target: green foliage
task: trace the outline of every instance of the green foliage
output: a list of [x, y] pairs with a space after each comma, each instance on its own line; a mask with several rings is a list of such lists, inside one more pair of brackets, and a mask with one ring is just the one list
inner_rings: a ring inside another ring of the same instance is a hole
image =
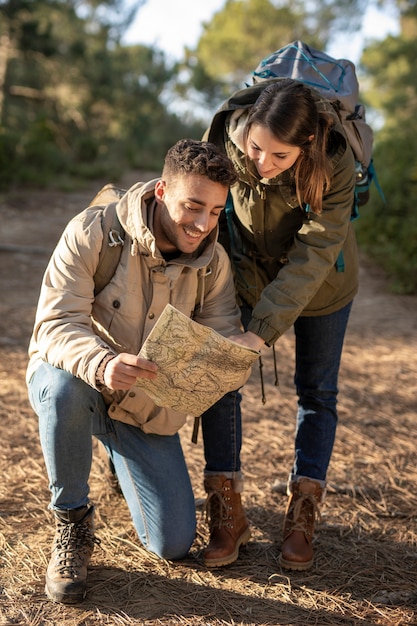
[[[307, 24], [307, 15], [303, 2], [291, 1], [275, 4], [269, 0], [229, 0], [223, 9], [214, 15], [210, 23], [204, 25], [203, 33], [195, 51], [189, 51], [187, 61], [191, 74], [191, 83], [193, 87], [199, 89], [207, 87], [207, 93], [217, 96], [219, 92], [222, 98], [234, 90], [242, 87], [250, 78], [250, 73], [262, 58], [268, 53], [296, 38], [307, 38], [312, 44], [323, 46], [324, 40], [316, 24]], [[217, 83], [217, 89], [213, 88]]]
[[417, 57], [417, 15], [410, 10], [410, 3], [406, 3], [408, 16], [402, 18], [402, 34], [398, 37], [391, 37], [366, 49], [361, 61], [369, 76], [370, 86], [366, 93], [367, 100], [384, 115], [385, 124], [376, 136], [375, 159], [379, 180], [387, 200], [386, 206], [379, 200], [374, 188], [372, 203], [363, 209], [361, 218], [357, 223], [358, 242], [382, 265], [391, 278], [393, 291], [408, 294], [417, 293], [417, 186], [417, 119], [415, 114], [417, 102], [417, 78], [414, 61]]
[[210, 23], [205, 28], [197, 48], [196, 53], [201, 64], [210, 78], [215, 79], [220, 77], [227, 82], [230, 90], [231, 83], [241, 87], [249, 72], [268, 51], [273, 51], [283, 42], [290, 41], [293, 33], [300, 27], [300, 15], [289, 6], [276, 7], [268, 0], [241, 0], [227, 3], [225, 9], [215, 15]]
[[404, 124], [402, 132], [391, 136], [378, 144], [375, 153], [375, 161], [377, 165], [379, 180], [387, 200], [385, 205], [379, 197], [376, 188], [372, 189], [372, 202], [362, 210], [361, 217], [357, 224], [358, 243], [383, 266], [391, 280], [393, 291], [406, 294], [417, 293], [417, 213], [415, 209], [417, 202], [417, 128], [412, 123], [409, 127]]
[[[114, 180], [117, 173], [132, 166], [150, 169], [161, 165], [166, 151], [181, 136], [195, 134], [200, 137], [204, 129], [185, 123], [165, 109], [165, 93], [177, 70], [168, 66], [162, 53], [143, 46], [121, 46], [119, 40], [127, 13], [122, 11], [126, 0], [75, 2], [56, 0], [18, 1], [0, 2], [2, 17], [0, 24], [0, 162], [6, 165], [0, 172], [0, 187], [24, 183], [47, 184], [69, 176], [84, 177], [109, 176]], [[15, 146], [11, 160], [9, 155], [14, 138]]]
[[19, 139], [18, 133], [13, 131], [8, 131], [4, 128], [0, 128], [0, 189], [8, 188], [13, 178], [13, 174], [17, 168], [18, 160], [16, 156], [16, 146]]

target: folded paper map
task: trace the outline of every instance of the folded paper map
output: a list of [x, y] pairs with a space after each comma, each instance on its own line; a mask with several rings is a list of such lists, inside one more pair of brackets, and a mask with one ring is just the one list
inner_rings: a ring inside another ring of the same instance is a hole
[[240, 345], [222, 336], [210, 328], [195, 322], [172, 306], [168, 304], [140, 350], [139, 356], [158, 364], [158, 376], [153, 380], [138, 378], [135, 384], [144, 390], [158, 406], [172, 408], [183, 413], [199, 416], [227, 392], [234, 390], [241, 386], [245, 380], [245, 375], [259, 356], [258, 352]]

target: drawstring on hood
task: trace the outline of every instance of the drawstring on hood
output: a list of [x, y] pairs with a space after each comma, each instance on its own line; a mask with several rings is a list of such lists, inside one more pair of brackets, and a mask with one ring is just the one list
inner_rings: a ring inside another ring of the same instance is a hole
[[[263, 369], [264, 365], [261, 356], [259, 356], [259, 369], [261, 388], [261, 396], [262, 404], [266, 404], [267, 399], [266, 398], [265, 388], [264, 384]], [[274, 382], [274, 386], [279, 388], [279, 381], [277, 365], [275, 346], [273, 344], [272, 349], [273, 354], [274, 374], [275, 375]]]
[[207, 266], [201, 269], [200, 269], [198, 273], [199, 279], [198, 283], [197, 302], [199, 302], [200, 312], [204, 311], [203, 310], [204, 300], [206, 288], [206, 278], [212, 274], [213, 270], [211, 266]]
[[131, 248], [131, 255], [133, 256], [137, 256], [139, 252], [139, 246], [138, 241], [135, 237], [132, 241]]

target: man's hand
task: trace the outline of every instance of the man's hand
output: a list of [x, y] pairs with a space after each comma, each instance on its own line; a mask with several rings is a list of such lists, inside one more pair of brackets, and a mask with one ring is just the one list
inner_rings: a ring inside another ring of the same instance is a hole
[[248, 331], [242, 334], [230, 336], [227, 338], [241, 345], [256, 351], [260, 351], [265, 342], [262, 338], [255, 334], [250, 331]]
[[156, 377], [158, 368], [156, 364], [141, 357], [126, 353], [122, 353], [109, 361], [106, 366], [104, 372], [104, 383], [109, 389], [116, 390], [128, 390], [135, 382], [137, 378], [144, 378], [153, 379]]

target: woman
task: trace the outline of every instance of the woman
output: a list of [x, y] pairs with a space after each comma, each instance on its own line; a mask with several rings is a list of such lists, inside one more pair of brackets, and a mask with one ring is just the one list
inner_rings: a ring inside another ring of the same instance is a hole
[[[277, 79], [261, 83], [235, 93], [216, 114], [206, 137], [221, 147], [234, 163], [240, 180], [231, 188], [233, 207], [228, 224], [222, 224], [221, 238], [232, 259], [245, 333], [235, 340], [259, 351], [264, 344], [271, 347], [293, 324], [296, 338], [295, 386], [298, 398], [298, 407], [294, 462], [288, 481], [289, 500], [286, 511], [280, 560], [284, 568], [302, 570], [309, 568], [313, 562], [312, 542], [315, 517], [324, 495], [327, 473], [335, 437], [337, 414], [338, 373], [344, 337], [352, 302], [358, 288], [358, 263], [356, 243], [350, 219], [354, 201], [355, 167], [354, 157], [336, 113], [331, 105], [309, 87], [291, 79]], [[215, 453], [211, 448], [213, 422], [208, 418], [228, 419], [223, 399], [202, 417], [208, 466], [216, 467]], [[240, 413], [234, 409], [230, 446], [236, 446], [236, 420]], [[235, 470], [240, 471], [239, 449], [237, 449]]]

